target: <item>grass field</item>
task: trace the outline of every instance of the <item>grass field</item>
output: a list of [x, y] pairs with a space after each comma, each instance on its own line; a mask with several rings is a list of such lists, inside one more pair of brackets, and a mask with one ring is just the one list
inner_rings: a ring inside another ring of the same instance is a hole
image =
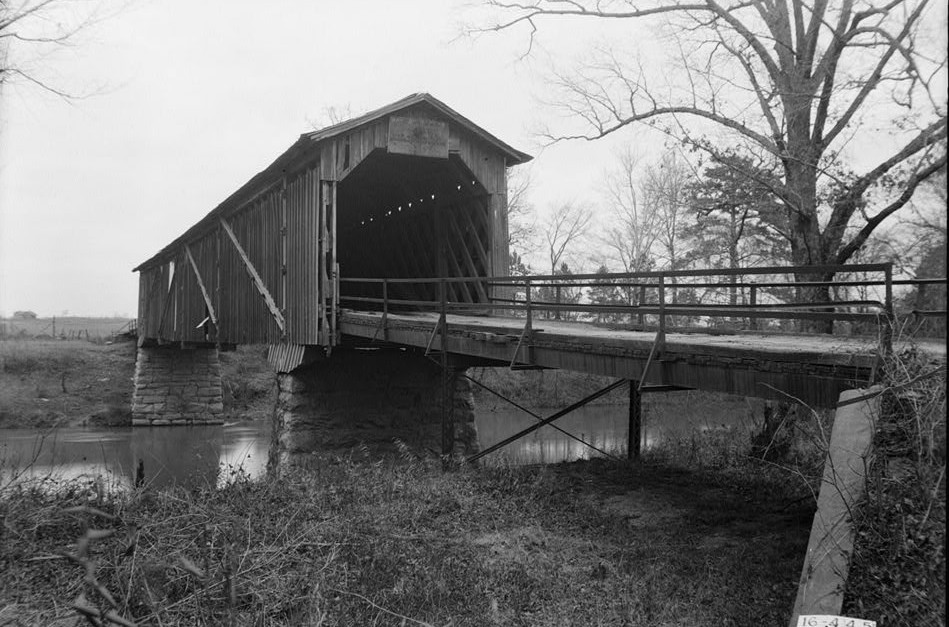
[[135, 342], [129, 340], [110, 344], [73, 340], [18, 339], [0, 341], [0, 427], [46, 427], [82, 424], [120, 424], [130, 422], [131, 397], [135, 358]]
[[[43, 428], [61, 426], [130, 424], [136, 345], [135, 340], [123, 339], [112, 342], [21, 338], [0, 340], [0, 428]], [[235, 351], [221, 353], [222, 386], [224, 390], [225, 415], [231, 420], [268, 418], [274, 406], [274, 375], [260, 347], [241, 347]]]

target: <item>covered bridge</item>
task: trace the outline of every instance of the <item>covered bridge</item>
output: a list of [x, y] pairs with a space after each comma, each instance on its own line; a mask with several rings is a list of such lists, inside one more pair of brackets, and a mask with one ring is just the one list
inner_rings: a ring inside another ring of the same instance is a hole
[[[507, 168], [531, 159], [428, 94], [419, 93], [338, 125], [304, 134], [279, 157], [179, 237], [139, 266], [139, 342], [132, 412], [134, 425], [207, 424], [224, 420], [218, 350], [240, 344], [267, 344], [279, 379], [278, 434], [284, 453], [304, 452], [320, 446], [350, 445], [360, 441], [391, 442], [395, 438], [438, 451], [456, 440], [468, 449], [476, 446], [470, 388], [456, 375], [412, 349], [361, 350], [343, 346], [339, 325], [340, 298], [361, 296], [359, 278], [476, 278], [508, 275]], [[498, 287], [476, 280], [444, 284], [453, 303], [488, 304]], [[390, 296], [416, 302], [438, 300], [439, 282], [394, 284]], [[456, 431], [448, 433], [443, 419], [446, 407], [455, 417]]]
[[[279, 157], [178, 238], [135, 268], [139, 273], [139, 336], [144, 346], [169, 342], [224, 345], [244, 343], [332, 347], [339, 342], [336, 316], [341, 272], [348, 278], [505, 276], [508, 272], [508, 228], [506, 212], [506, 168], [531, 159], [428, 94], [421, 92], [341, 124], [304, 134]], [[451, 286], [453, 301], [487, 302], [490, 287], [474, 282]], [[432, 294], [405, 293], [406, 298], [433, 298]]]

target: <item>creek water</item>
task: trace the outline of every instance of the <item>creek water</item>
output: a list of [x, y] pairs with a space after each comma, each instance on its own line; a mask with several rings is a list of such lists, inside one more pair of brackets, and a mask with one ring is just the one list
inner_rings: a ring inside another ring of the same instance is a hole
[[[28, 429], [0, 429], [0, 486], [9, 481], [16, 468], [21, 468], [21, 477], [36, 479], [46, 478], [98, 481], [115, 486], [130, 486], [134, 480], [139, 460], [143, 462], [146, 482], [157, 487], [174, 482], [188, 484], [225, 483], [241, 472], [255, 478], [265, 472], [270, 438], [270, 421], [255, 421], [214, 426], [134, 428], [62, 428], [46, 433]], [[703, 396], [693, 398], [680, 391], [673, 402], [663, 402], [647, 396], [644, 406], [643, 445], [647, 449], [666, 439], [723, 427], [751, 426], [754, 403], [736, 398], [710, 402]], [[626, 455], [629, 411], [624, 405], [600, 405], [581, 408], [555, 422], [558, 427], [613, 455]], [[486, 463], [553, 463], [594, 457], [601, 454], [548, 425], [485, 458]], [[483, 449], [538, 421], [515, 408], [480, 412], [475, 419]], [[539, 416], [547, 416], [557, 409], [537, 409]]]

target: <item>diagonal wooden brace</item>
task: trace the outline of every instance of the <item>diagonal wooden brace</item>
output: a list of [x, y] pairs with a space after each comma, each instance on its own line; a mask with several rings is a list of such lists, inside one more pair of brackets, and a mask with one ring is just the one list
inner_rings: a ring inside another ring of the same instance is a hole
[[276, 303], [257, 271], [227, 222], [221, 217], [220, 222], [223, 229], [228, 236], [235, 248], [244, 264], [245, 268], [252, 279], [258, 291], [264, 299], [265, 303], [275, 320], [281, 332], [285, 332], [285, 320]]
[[186, 243], [185, 248], [186, 255], [189, 261], [209, 313], [210, 320], [217, 328], [218, 322], [216, 313], [196, 262], [190, 248]]

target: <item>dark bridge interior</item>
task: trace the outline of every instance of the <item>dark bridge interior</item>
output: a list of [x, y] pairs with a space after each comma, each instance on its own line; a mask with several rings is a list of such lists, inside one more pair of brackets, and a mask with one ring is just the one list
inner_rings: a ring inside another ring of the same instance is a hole
[[[440, 277], [482, 277], [489, 275], [491, 242], [489, 211], [489, 193], [457, 155], [442, 159], [391, 154], [378, 150], [370, 154], [338, 185], [338, 258], [341, 274], [349, 278]], [[483, 283], [450, 283], [448, 297], [455, 302], [484, 303], [489, 298]], [[433, 300], [437, 297], [435, 285], [412, 285], [395, 283], [388, 288], [390, 298], [410, 300]], [[343, 296], [380, 296], [378, 287], [345, 282], [341, 287]]]

